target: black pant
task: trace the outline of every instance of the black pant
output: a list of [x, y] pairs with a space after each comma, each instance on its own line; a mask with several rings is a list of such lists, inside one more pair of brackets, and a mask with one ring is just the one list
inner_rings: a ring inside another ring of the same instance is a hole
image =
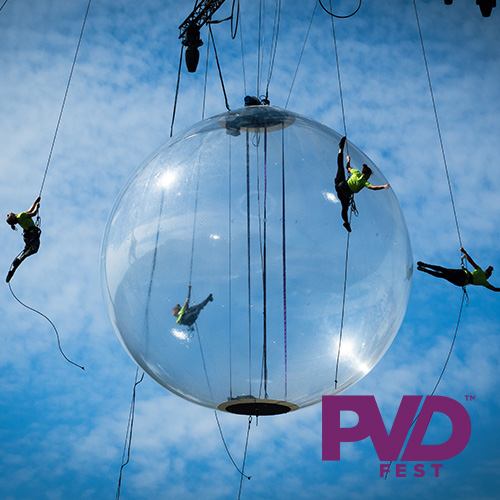
[[451, 269], [433, 265], [422, 263], [420, 262], [418, 265], [418, 269], [431, 275], [440, 278], [444, 279], [457, 286], [462, 287], [468, 285], [468, 274], [466, 270], [460, 269]]
[[211, 300], [208, 296], [203, 302], [194, 306], [189, 307], [183, 314], [180, 321], [180, 324], [188, 326], [192, 326], [196, 321], [201, 311], [207, 304]]
[[40, 239], [41, 231], [37, 226], [33, 226], [29, 228], [24, 230], [23, 234], [23, 238], [25, 243], [25, 247], [23, 250], [14, 261], [12, 265], [15, 269], [21, 264], [23, 260], [32, 255], [38, 252], [40, 244]]
[[351, 201], [353, 194], [348, 185], [346, 180], [343, 157], [343, 151], [339, 151], [337, 159], [337, 173], [335, 179], [335, 189], [342, 206], [341, 216], [344, 222], [348, 223], [348, 211]]

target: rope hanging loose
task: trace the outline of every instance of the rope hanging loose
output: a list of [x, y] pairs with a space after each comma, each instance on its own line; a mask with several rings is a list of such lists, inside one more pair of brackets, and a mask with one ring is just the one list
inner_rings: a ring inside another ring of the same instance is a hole
[[359, 2], [358, 6], [355, 11], [354, 11], [350, 14], [344, 16], [335, 14], [332, 12], [331, 1], [330, 2], [330, 11], [327, 9], [325, 7], [321, 0], [319, 0], [319, 2], [323, 10], [329, 15], [333, 18], [344, 19], [346, 19], [354, 16], [360, 9], [362, 4], [362, 0], [359, 0]]
[[218, 415], [216, 410], [214, 410], [214, 413], [218, 427], [223, 444], [230, 459], [235, 468], [241, 476], [247, 478], [249, 481], [251, 478], [251, 476], [248, 476], [243, 473], [238, 467], [233, 458], [229, 450], [225, 440], [223, 434], [219, 419], [218, 420]]
[[51, 160], [60, 125], [66, 102], [75, 67], [85, 27], [91, 3], [92, 0], [89, 0], [87, 6], [78, 42], [73, 61], [65, 92], [60, 111], [56, 127], [51, 146], [40, 189], [39, 196], [41, 197], [42, 193], [45, 183]]
[[59, 350], [62, 355], [66, 360], [66, 361], [75, 366], [85, 371], [84, 367], [70, 360], [65, 354], [62, 349], [59, 333], [56, 327], [52, 321], [44, 314], [36, 309], [29, 306], [24, 303], [17, 297], [12, 288], [11, 283], [9, 283], [9, 288], [12, 295], [15, 299], [18, 302], [24, 307], [38, 314], [46, 319], [50, 324], [54, 330], [55, 334], [56, 334]]
[[136, 391], [137, 386], [143, 381], [144, 377], [144, 372], [142, 372], [142, 376], [138, 379], [139, 369], [138, 367], [136, 371], [134, 384], [130, 408], [128, 421], [126, 435], [122, 457], [122, 461], [120, 469], [119, 477], [116, 495], [114, 500], [119, 500], [120, 496], [121, 488], [122, 476], [124, 467], [129, 463], [130, 459], [133, 428], [135, 413]]

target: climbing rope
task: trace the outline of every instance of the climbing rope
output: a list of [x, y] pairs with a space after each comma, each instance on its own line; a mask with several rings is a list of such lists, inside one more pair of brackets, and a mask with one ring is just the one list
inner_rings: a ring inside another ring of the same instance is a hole
[[[336, 390], [338, 383], [338, 372], [340, 359], [345, 313], [345, 308], [347, 289], [348, 266], [350, 238], [350, 232], [348, 232], [347, 236], [345, 257], [344, 276], [341, 317], [339, 336], [338, 349], [336, 363], [335, 377], [334, 381]], [[336, 65], [342, 116], [344, 132], [344, 136], [347, 137], [347, 132], [345, 112], [341, 76], [339, 59], [334, 22], [333, 18], [338, 16], [332, 16], [331, 19]], [[350, 205], [349, 226], [351, 223], [353, 212], [357, 215], [357, 212], [353, 197], [351, 199]], [[348, 155], [348, 141], [345, 142], [346, 149]], [[358, 9], [358, 11], [361, 4], [361, 0]], [[330, 1], [330, 8], [331, 6], [331, 0]]]
[[[350, 237], [350, 232], [348, 232], [347, 237], [345, 260], [344, 275], [343, 294], [341, 316], [341, 321], [339, 335], [338, 351], [337, 355], [335, 375], [335, 389], [337, 389], [338, 379], [338, 373], [340, 357], [342, 340], [344, 322], [345, 312], [345, 307], [347, 286], [348, 266], [349, 251]], [[349, 224], [351, 223], [352, 215], [352, 209], [350, 213]]]
[[45, 183], [51, 160], [54, 148], [60, 125], [66, 102], [72, 78], [78, 55], [87, 19], [91, 3], [92, 0], [89, 0], [87, 6], [78, 42], [73, 61], [65, 92], [60, 111], [56, 127], [51, 146], [40, 189], [39, 196], [41, 197], [42, 193]]
[[443, 160], [443, 162], [446, 174], [449, 191], [456, 227], [460, 247], [463, 247], [462, 242], [458, 219], [452, 189], [450, 177], [447, 163], [443, 141], [438, 116], [430, 74], [420, 23], [416, 4], [416, 0], [413, 1], [416, 19], [421, 45], [426, 71], [430, 93], [433, 107], [436, 124]]
[[137, 368], [136, 371], [134, 384], [130, 408], [128, 421], [125, 441], [122, 455], [122, 459], [119, 476], [115, 500], [119, 500], [120, 496], [121, 488], [122, 476], [124, 467], [129, 463], [130, 459], [133, 428], [135, 413], [136, 391], [137, 386], [143, 381], [144, 377], [144, 371], [139, 380], [138, 376], [139, 372], [139, 368]]
[[12, 289], [11, 283], [9, 281], [9, 288], [12, 295], [16, 300], [18, 302], [25, 308], [34, 312], [45, 318], [50, 324], [55, 332], [59, 349], [60, 352], [67, 362], [85, 371], [84, 367], [70, 360], [65, 354], [62, 349], [59, 333], [54, 323], [44, 314], [36, 309], [29, 306], [22, 302], [16, 295]]

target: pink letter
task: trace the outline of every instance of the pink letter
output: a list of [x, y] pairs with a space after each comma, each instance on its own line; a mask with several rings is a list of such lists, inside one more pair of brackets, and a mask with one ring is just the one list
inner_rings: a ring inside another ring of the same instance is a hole
[[[368, 437], [375, 422], [381, 421], [381, 417], [374, 396], [323, 396], [322, 401], [322, 460], [340, 460], [340, 442], [353, 442], [362, 440]], [[341, 411], [353, 411], [359, 416], [359, 422], [354, 427], [344, 428], [340, 428], [340, 417]]]
[[390, 472], [390, 468], [389, 464], [380, 464], [380, 477], [382, 477], [386, 474]]
[[396, 477], [406, 477], [406, 464], [396, 464]]
[[[469, 441], [471, 433], [471, 421], [466, 409], [460, 403], [453, 399], [442, 396], [427, 396], [425, 400], [403, 455], [402, 460], [407, 461], [442, 461], [452, 458], [460, 453], [465, 448]], [[450, 438], [444, 443], [432, 445], [423, 445], [422, 443], [432, 416], [434, 412], [439, 412], [448, 416], [452, 422], [453, 428]]]
[[414, 472], [415, 470], [414, 476], [417, 477], [422, 477], [425, 475], [424, 468], [424, 464], [416, 464], [414, 467]]
[[443, 464], [431, 464], [431, 468], [432, 466], [435, 470], [435, 477], [439, 477], [439, 470], [442, 466], [443, 468]]

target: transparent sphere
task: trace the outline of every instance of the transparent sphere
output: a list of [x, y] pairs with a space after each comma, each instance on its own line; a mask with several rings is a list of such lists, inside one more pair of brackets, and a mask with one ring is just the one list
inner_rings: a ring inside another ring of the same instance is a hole
[[[352, 218], [348, 249], [346, 291], [343, 302], [348, 234], [342, 224], [341, 207], [334, 189], [340, 134], [303, 116], [271, 106], [252, 106], [203, 120], [166, 142], [139, 167], [118, 197], [109, 219], [102, 248], [102, 281], [109, 314], [120, 341], [136, 363], [157, 382], [174, 393], [197, 404], [241, 414], [278, 414], [315, 404], [325, 395], [341, 392], [367, 374], [387, 351], [404, 317], [411, 287], [412, 259], [407, 227], [393, 189], [363, 190], [354, 196], [360, 216]], [[380, 171], [365, 154], [349, 142], [351, 166], [360, 170], [364, 162], [374, 170], [370, 182], [375, 185], [388, 183]], [[171, 308], [184, 305], [191, 283], [190, 309], [178, 320]]]

